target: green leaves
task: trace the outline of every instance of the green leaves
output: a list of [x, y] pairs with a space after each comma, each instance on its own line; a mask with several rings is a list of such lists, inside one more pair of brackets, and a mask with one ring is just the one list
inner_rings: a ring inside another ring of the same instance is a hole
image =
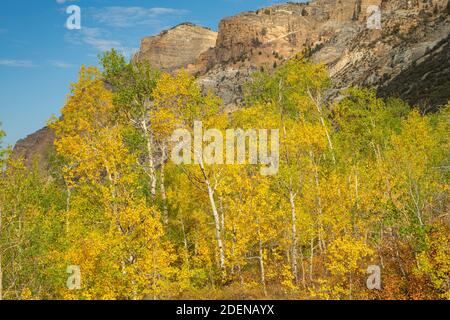
[[107, 51], [99, 55], [99, 61], [103, 68], [103, 73], [105, 80], [114, 86], [116, 86], [120, 83], [120, 79], [122, 78], [124, 70], [127, 66], [127, 64], [124, 56], [119, 53], [114, 49], [110, 50], [112, 51]]
[[12, 148], [3, 146], [3, 139], [6, 135], [6, 133], [2, 130], [1, 129], [1, 121], [0, 123], [0, 173], [3, 168], [5, 162], [7, 158], [11, 152], [11, 149]]

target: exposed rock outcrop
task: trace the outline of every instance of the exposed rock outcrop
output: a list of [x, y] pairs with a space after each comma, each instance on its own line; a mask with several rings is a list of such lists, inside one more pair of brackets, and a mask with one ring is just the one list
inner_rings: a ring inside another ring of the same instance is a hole
[[[189, 23], [182, 24], [158, 35], [142, 39], [141, 51], [135, 55], [134, 60], [148, 60], [154, 67], [170, 72], [183, 68], [199, 77], [199, 84], [206, 90], [212, 90], [223, 99], [224, 109], [233, 110], [241, 101], [243, 84], [249, 80], [253, 72], [259, 70], [271, 70], [297, 54], [309, 57], [312, 61], [325, 64], [328, 68], [336, 91], [349, 86], [366, 86], [377, 88], [382, 96], [392, 95], [401, 97], [428, 110], [436, 109], [450, 100], [449, 35], [450, 31], [449, 0], [317, 0], [307, 4], [295, 3], [276, 5], [226, 18], [220, 22], [218, 33]], [[35, 154], [40, 156], [53, 139], [47, 128], [43, 135], [39, 132], [19, 142], [14, 153], [23, 155], [30, 160]], [[373, 6], [381, 11], [381, 30], [368, 28], [367, 20], [376, 13]]]
[[[241, 99], [241, 84], [249, 80], [244, 77], [255, 70], [270, 70], [297, 54], [307, 55], [314, 61], [328, 66], [335, 88], [339, 89], [351, 86], [368, 86], [377, 88], [392, 81], [397, 81], [400, 74], [423, 58], [431, 48], [447, 37], [450, 31], [446, 0], [320, 0], [307, 4], [293, 3], [273, 6], [224, 19], [220, 24], [216, 47], [210, 49], [201, 55], [194, 69], [195, 73], [200, 76], [200, 83], [223, 98], [225, 104], [231, 109]], [[381, 30], [367, 28], [368, 17], [374, 14], [373, 5], [381, 10]], [[437, 99], [428, 99], [428, 103], [440, 103]], [[450, 76], [449, 72], [440, 74], [440, 78]], [[448, 94], [439, 101], [450, 98]], [[420, 100], [410, 100], [414, 105]], [[432, 104], [432, 109], [439, 106]]]
[[397, 96], [409, 102], [417, 105], [426, 111], [435, 111], [438, 106], [444, 105], [449, 101], [450, 93], [450, 34], [447, 38], [440, 41], [432, 48], [427, 49], [424, 55], [413, 61], [413, 63], [394, 78], [381, 85], [378, 90], [378, 95], [384, 97]]
[[169, 30], [164, 31], [156, 36], [147, 37], [142, 40], [140, 50], [134, 57], [135, 60], [146, 60], [151, 62], [153, 66], [164, 71], [172, 72], [177, 69], [184, 68], [188, 68], [190, 64], [195, 63], [200, 55], [202, 53], [210, 48], [215, 46], [217, 37], [217, 33], [206, 28], [187, 23], [183, 23]]
[[16, 144], [13, 150], [13, 157], [17, 159], [21, 157], [25, 160], [25, 165], [30, 168], [36, 165], [38, 169], [44, 172], [49, 169], [49, 165], [51, 153], [53, 149], [53, 145], [55, 137], [53, 130], [47, 127], [45, 127], [23, 139], [19, 140]]

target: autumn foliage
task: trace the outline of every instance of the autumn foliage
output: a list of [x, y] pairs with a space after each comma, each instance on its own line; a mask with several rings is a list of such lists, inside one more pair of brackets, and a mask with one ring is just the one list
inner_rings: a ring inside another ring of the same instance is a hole
[[[63, 117], [49, 121], [56, 137], [50, 172], [46, 174], [24, 167], [21, 160], [8, 157], [8, 152], [1, 151], [0, 208], [0, 297], [6, 299], [160, 299], [203, 298], [368, 299], [450, 299], [450, 238], [448, 214], [448, 107], [435, 114], [423, 114], [399, 99], [379, 99], [372, 90], [354, 88], [338, 93], [338, 100], [330, 97], [330, 81], [324, 66], [311, 64], [301, 59], [292, 59], [272, 73], [257, 73], [245, 88], [245, 103], [231, 115], [223, 112], [220, 99], [211, 93], [204, 94], [193, 77], [182, 71], [173, 75], [157, 72], [146, 63], [128, 63], [115, 50], [101, 56], [102, 70], [84, 66], [61, 111]], [[223, 131], [229, 128], [275, 128], [280, 130], [280, 167], [277, 176], [262, 176], [257, 165], [242, 164], [228, 165], [176, 165], [170, 161], [171, 135], [176, 128], [192, 129], [192, 123], [200, 119], [205, 126]], [[80, 290], [69, 290], [66, 285], [68, 265], [80, 265], [82, 286]], [[381, 290], [369, 290], [366, 285], [369, 265], [381, 266]]]

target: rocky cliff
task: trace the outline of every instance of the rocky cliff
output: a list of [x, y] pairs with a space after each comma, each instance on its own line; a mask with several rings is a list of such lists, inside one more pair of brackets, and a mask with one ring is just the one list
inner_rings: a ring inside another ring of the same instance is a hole
[[184, 68], [189, 68], [190, 65], [196, 62], [200, 54], [215, 46], [217, 37], [217, 33], [205, 28], [188, 23], [183, 23], [169, 30], [163, 31], [160, 35], [147, 37], [142, 40], [140, 51], [135, 55], [134, 60], [145, 60], [149, 61], [156, 67], [164, 71], [172, 72], [177, 69]]
[[433, 47], [427, 47], [425, 54], [416, 60], [392, 79], [381, 84], [378, 89], [378, 93], [380, 97], [399, 96], [410, 103], [417, 105], [425, 111], [435, 111], [440, 106], [444, 105], [449, 101], [450, 97], [450, 35], [440, 41]]
[[[189, 23], [182, 24], [158, 35], [143, 39], [140, 51], [133, 60], [147, 60], [155, 67], [170, 72], [183, 68], [198, 76], [200, 85], [206, 90], [212, 90], [223, 99], [225, 109], [237, 108], [242, 97], [242, 86], [255, 70], [271, 70], [297, 54], [305, 55], [315, 62], [327, 65], [336, 91], [349, 86], [366, 86], [376, 88], [381, 96], [399, 96], [428, 110], [435, 109], [450, 100], [450, 47], [449, 43], [450, 23], [448, 15], [450, 8], [449, 0], [317, 0], [306, 4], [294, 3], [276, 5], [226, 18], [220, 22], [218, 33]], [[45, 136], [39, 132], [18, 143], [14, 154], [24, 155], [27, 159], [34, 156], [36, 150], [46, 150], [41, 145], [50, 145], [52, 140], [47, 128]], [[376, 13], [373, 6], [381, 11], [381, 29], [368, 28], [367, 20]]]
[[[231, 107], [239, 103], [241, 92], [241, 85], [248, 80], [248, 75], [255, 70], [270, 70], [297, 54], [307, 55], [314, 62], [327, 64], [335, 87], [339, 89], [353, 85], [375, 87], [386, 86], [392, 82], [389, 93], [406, 98], [407, 90], [396, 91], [395, 81], [404, 78], [399, 78], [407, 69], [420, 63], [431, 50], [449, 35], [448, 0], [319, 0], [308, 4], [291, 4], [277, 5], [227, 18], [221, 21], [216, 46], [201, 54], [194, 69], [195, 74], [200, 75], [200, 82], [205, 88], [212, 89], [223, 98], [225, 104]], [[368, 28], [367, 20], [373, 13], [371, 6], [377, 6], [381, 12], [381, 30]], [[445, 99], [450, 99], [450, 95], [447, 89], [447, 95], [438, 100], [434, 99], [408, 99], [414, 104], [433, 103], [430, 107], [435, 108]], [[450, 73], [441, 71], [440, 76], [449, 79]], [[427, 85], [421, 83], [415, 86]]]
[[50, 158], [53, 148], [53, 143], [55, 138], [53, 130], [47, 127], [45, 127], [30, 135], [23, 139], [18, 141], [14, 147], [12, 154], [14, 158], [23, 157], [25, 161], [25, 165], [29, 168], [36, 165], [39, 170], [46, 171], [49, 169], [49, 163]]

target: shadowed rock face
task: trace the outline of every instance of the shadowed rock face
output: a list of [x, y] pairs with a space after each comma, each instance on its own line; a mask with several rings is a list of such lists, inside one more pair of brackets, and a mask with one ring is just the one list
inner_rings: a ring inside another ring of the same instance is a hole
[[23, 157], [25, 161], [25, 165], [30, 168], [36, 165], [39, 170], [44, 172], [49, 169], [49, 161], [51, 153], [53, 149], [53, 145], [55, 137], [53, 130], [47, 127], [45, 127], [21, 140], [17, 142], [13, 150], [13, 157], [17, 159], [18, 158]]
[[[398, 95], [413, 104], [419, 104], [428, 109], [436, 109], [450, 99], [450, 93], [447, 86], [450, 77], [448, 36], [450, 32], [450, 23], [447, 6], [449, 0], [317, 0], [307, 4], [293, 3], [277, 5], [223, 19], [220, 23], [218, 33], [189, 23], [183, 24], [155, 36], [143, 38], [140, 51], [133, 60], [147, 60], [155, 67], [168, 72], [183, 68], [199, 77], [199, 84], [206, 90], [211, 90], [222, 98], [224, 110], [234, 110], [242, 99], [242, 85], [250, 79], [252, 72], [262, 69], [270, 70], [298, 54], [307, 55], [313, 62], [325, 64], [328, 68], [336, 91], [351, 86], [367, 86], [379, 89], [379, 93], [386, 95]], [[36, 155], [44, 159], [44, 151], [52, 145], [53, 137], [47, 128], [18, 142], [14, 153], [24, 155], [28, 162]], [[368, 8], [372, 5], [380, 6], [382, 15], [382, 30], [371, 30], [367, 28]], [[441, 89], [433, 90], [439, 84]]]
[[436, 111], [437, 107], [447, 104], [450, 99], [450, 35], [428, 50], [425, 54], [397, 76], [390, 81], [388, 81], [378, 88], [378, 95], [384, 97], [395, 96], [418, 106], [425, 111]]
[[158, 35], [144, 38], [141, 43], [141, 48], [134, 58], [136, 60], [145, 60], [150, 61], [153, 66], [164, 71], [172, 72], [177, 69], [186, 68], [191, 64], [195, 63], [201, 53], [216, 45], [217, 33], [205, 28], [191, 24], [186, 23], [177, 26], [172, 29], [165, 31]]

